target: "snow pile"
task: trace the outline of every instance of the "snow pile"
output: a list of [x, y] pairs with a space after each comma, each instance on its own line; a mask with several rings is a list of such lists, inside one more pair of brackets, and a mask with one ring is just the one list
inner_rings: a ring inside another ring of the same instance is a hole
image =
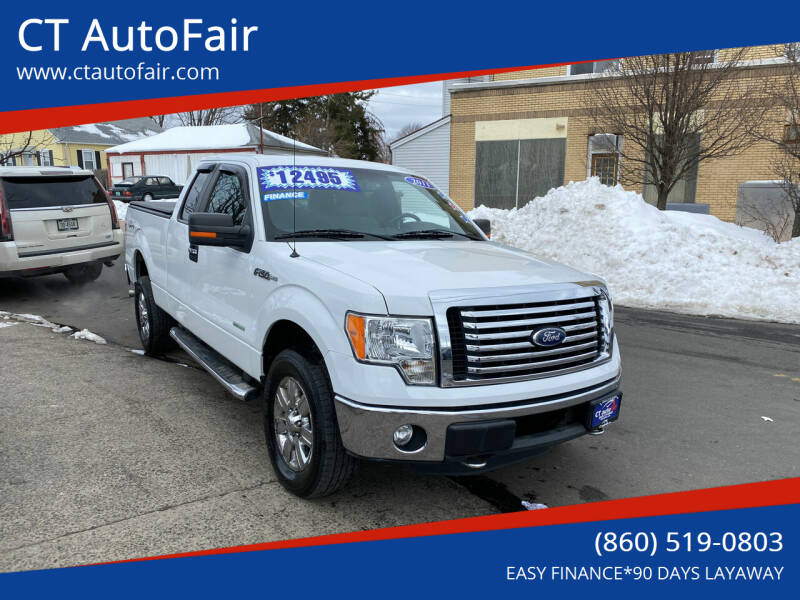
[[607, 281], [616, 303], [628, 306], [663, 309], [695, 314], [800, 323], [800, 239], [778, 244], [759, 231], [727, 223], [708, 215], [659, 210], [643, 201], [640, 194], [602, 185], [595, 178], [550, 190], [544, 197], [536, 198], [521, 209], [503, 210], [480, 206], [469, 213], [472, 218], [489, 218], [492, 224], [492, 239], [600, 276]]
[[98, 344], [107, 344], [106, 340], [100, 336], [86, 329], [76, 331], [71, 327], [63, 325], [58, 325], [38, 315], [19, 313], [12, 313], [5, 311], [0, 311], [0, 327], [5, 327], [21, 323], [25, 323], [37, 326], [50, 328], [52, 332], [62, 334], [70, 334], [70, 337], [94, 342]]
[[78, 331], [72, 334], [71, 337], [77, 339], [81, 339], [94, 342], [98, 344], [107, 344], [106, 340], [100, 336], [91, 332], [87, 329], [83, 329], [80, 331]]
[[4, 311], [0, 311], [0, 316], [5, 322], [10, 320], [15, 322], [28, 323], [37, 326], [51, 328], [55, 333], [59, 326], [38, 315], [23, 313], [12, 313]]

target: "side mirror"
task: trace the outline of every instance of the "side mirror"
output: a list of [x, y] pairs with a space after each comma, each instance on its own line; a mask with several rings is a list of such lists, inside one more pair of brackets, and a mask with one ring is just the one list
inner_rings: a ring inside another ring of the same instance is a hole
[[251, 246], [252, 233], [249, 225], [234, 225], [232, 215], [215, 213], [194, 213], [189, 215], [189, 243], [195, 245], [203, 245], [223, 247], [231, 247], [247, 249]]
[[488, 237], [491, 238], [491, 223], [489, 219], [483, 219], [479, 218], [477, 219], [473, 219], [473, 223]]

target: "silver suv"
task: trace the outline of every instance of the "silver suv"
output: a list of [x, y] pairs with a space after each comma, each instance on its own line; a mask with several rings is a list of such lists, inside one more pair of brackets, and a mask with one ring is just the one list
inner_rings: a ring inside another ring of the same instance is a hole
[[99, 278], [103, 264], [110, 266], [123, 250], [123, 234], [120, 228], [114, 205], [107, 193], [91, 171], [73, 168], [33, 167], [0, 167], [0, 277], [17, 276], [31, 276], [62, 273], [73, 283], [83, 283]]

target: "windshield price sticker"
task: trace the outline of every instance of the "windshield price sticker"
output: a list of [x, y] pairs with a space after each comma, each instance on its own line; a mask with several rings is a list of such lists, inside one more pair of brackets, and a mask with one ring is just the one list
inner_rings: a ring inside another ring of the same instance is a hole
[[428, 189], [433, 189], [436, 187], [424, 179], [418, 177], [408, 176], [404, 178], [406, 182], [421, 187]]
[[258, 177], [262, 192], [277, 190], [313, 189], [351, 191], [360, 192], [359, 187], [355, 177], [351, 170], [331, 167], [299, 166], [286, 165], [282, 166], [258, 167]]

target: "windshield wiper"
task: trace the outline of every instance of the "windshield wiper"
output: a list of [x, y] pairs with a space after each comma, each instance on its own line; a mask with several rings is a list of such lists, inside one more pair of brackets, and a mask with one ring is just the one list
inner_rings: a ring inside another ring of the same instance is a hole
[[384, 239], [390, 239], [377, 234], [361, 232], [348, 229], [309, 229], [307, 230], [300, 230], [293, 233], [288, 233], [277, 235], [273, 238], [277, 240], [307, 237], [339, 238], [348, 239], [357, 239], [369, 236]]
[[396, 239], [432, 238], [433, 239], [454, 237], [454, 235], [459, 235], [473, 240], [478, 239], [464, 233], [444, 230], [440, 229], [424, 229], [394, 234], [392, 237]]

